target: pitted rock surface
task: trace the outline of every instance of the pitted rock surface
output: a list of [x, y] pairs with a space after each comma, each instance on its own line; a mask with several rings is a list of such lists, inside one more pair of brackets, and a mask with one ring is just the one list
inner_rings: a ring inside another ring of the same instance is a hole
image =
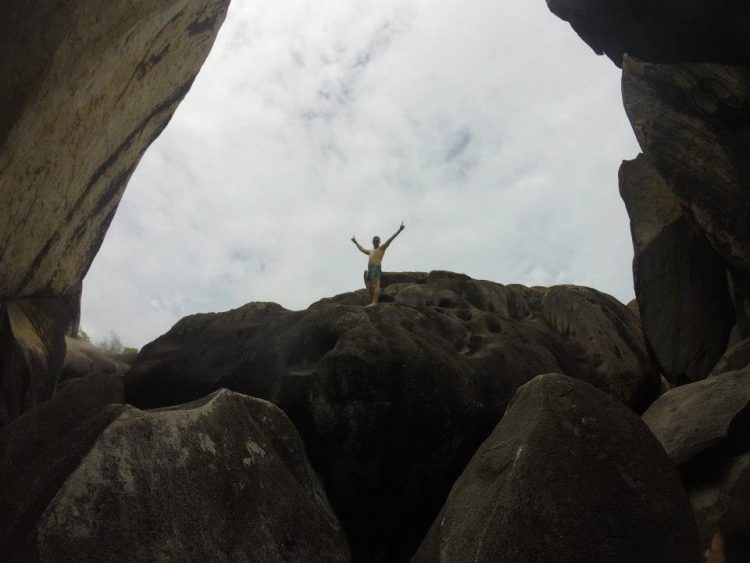
[[[317, 476], [308, 463], [302, 443], [293, 425], [280, 410], [268, 402], [222, 390], [193, 403], [144, 413], [129, 406], [108, 407], [90, 414], [87, 420], [96, 420], [107, 412], [110, 420], [96, 437], [84, 436], [91, 442], [87, 452], [72, 447], [79, 459], [33, 525], [26, 550], [5, 550], [9, 561], [222, 561], [275, 562], [298, 561], [341, 562], [349, 561], [348, 547]], [[60, 439], [75, 442], [76, 433]], [[3, 482], [3, 487], [12, 487], [14, 483]], [[9, 538], [13, 549], [16, 536]]]
[[289, 311], [275, 304], [253, 303], [232, 311], [186, 317], [161, 338], [144, 347], [125, 379], [128, 401], [145, 408], [190, 400], [221, 386], [271, 400], [283, 408], [299, 428], [315, 466], [325, 480], [331, 502], [347, 528], [355, 555], [363, 560], [402, 560], [411, 556], [454, 481], [478, 445], [499, 421], [514, 390], [542, 372], [563, 371], [592, 383], [640, 412], [658, 395], [660, 380], [648, 357], [636, 317], [625, 305], [593, 289], [569, 286], [533, 288], [495, 284], [445, 272], [431, 272], [423, 283], [389, 285], [382, 294], [390, 302], [366, 309], [367, 296], [363, 290], [318, 302], [305, 311]]

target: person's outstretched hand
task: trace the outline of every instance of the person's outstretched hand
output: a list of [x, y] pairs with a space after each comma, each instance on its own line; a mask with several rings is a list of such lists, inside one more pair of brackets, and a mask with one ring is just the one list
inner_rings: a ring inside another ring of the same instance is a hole
[[402, 221], [399, 228], [399, 231], [401, 231], [405, 229], [404, 222]]
[[356, 243], [356, 239], [354, 235], [353, 235], [351, 239], [352, 242]]

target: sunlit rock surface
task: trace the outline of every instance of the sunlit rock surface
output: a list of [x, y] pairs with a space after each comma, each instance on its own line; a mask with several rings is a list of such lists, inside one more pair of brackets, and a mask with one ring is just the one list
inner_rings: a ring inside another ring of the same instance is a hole
[[141, 407], [153, 407], [191, 400], [221, 386], [274, 401], [292, 417], [305, 440], [312, 461], [323, 477], [332, 503], [350, 537], [354, 553], [363, 560], [396, 561], [411, 556], [464, 465], [502, 415], [515, 389], [542, 372], [565, 372], [593, 384], [640, 413], [658, 395], [660, 380], [649, 360], [637, 318], [623, 303], [592, 289], [570, 286], [548, 288], [501, 285], [446, 272], [433, 272], [413, 283], [391, 284], [384, 291], [381, 305], [368, 309], [364, 290], [324, 300], [303, 311], [289, 311], [273, 303], [254, 303], [223, 313], [196, 315], [181, 320], [168, 333], [143, 348], [126, 379], [127, 400]]
[[59, 3], [51, 0], [28, 2], [14, 0], [4, 3], [0, 39], [3, 55], [0, 61], [0, 246], [0, 300], [31, 296], [57, 296], [69, 294], [81, 281], [99, 247], [132, 172], [146, 148], [158, 136], [189, 89], [211, 47], [226, 12], [228, 0], [138, 0]]
[[552, 374], [539, 376], [519, 389], [501, 422], [481, 446], [451, 490], [451, 494], [412, 561], [428, 563], [436, 561], [468, 561], [494, 563], [569, 561], [663, 563], [695, 563], [703, 561], [690, 506], [677, 474], [660, 445], [637, 416], [609, 396], [580, 381], [562, 375]]
[[[230, 0], [139, 0], [70, 2], [6, 0], [0, 20], [0, 242], [0, 312], [27, 305], [7, 303], [23, 298], [59, 299], [57, 308], [77, 303], [64, 324], [55, 315], [46, 320], [32, 319], [37, 329], [34, 344], [14, 331], [0, 329], [0, 349], [22, 349], [26, 366], [2, 367], [10, 359], [0, 356], [3, 397], [0, 401], [0, 424], [52, 394], [59, 373], [60, 361], [56, 343], [51, 349], [48, 342], [60, 342], [68, 325], [77, 325], [81, 283], [105, 235], [127, 183], [146, 148], [158, 136], [189, 89], [211, 47], [225, 15]], [[33, 349], [34, 360], [29, 360], [28, 350]]]

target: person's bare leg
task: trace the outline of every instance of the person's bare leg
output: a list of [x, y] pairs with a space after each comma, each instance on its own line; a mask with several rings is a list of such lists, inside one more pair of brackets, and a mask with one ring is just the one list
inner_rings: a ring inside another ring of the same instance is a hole
[[370, 302], [371, 304], [374, 298], [373, 291], [373, 287], [372, 280], [368, 279], [367, 279], [365, 283], [370, 298]]
[[371, 282], [372, 292], [372, 302], [367, 306], [369, 307], [377, 305], [379, 301], [380, 293], [380, 279], [376, 277]]

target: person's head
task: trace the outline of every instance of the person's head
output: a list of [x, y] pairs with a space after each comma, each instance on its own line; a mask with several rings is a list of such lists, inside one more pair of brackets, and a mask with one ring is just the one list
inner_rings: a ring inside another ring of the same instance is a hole
[[380, 244], [380, 237], [376, 236], [374, 236], [372, 240], [373, 246], [374, 248], [378, 248]]

